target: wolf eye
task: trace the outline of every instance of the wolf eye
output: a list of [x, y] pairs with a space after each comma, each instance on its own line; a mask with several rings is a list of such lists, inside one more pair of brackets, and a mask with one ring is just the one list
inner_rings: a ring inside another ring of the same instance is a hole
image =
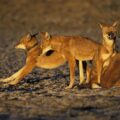
[[109, 37], [110, 36], [115, 34], [112, 32], [108, 32]]

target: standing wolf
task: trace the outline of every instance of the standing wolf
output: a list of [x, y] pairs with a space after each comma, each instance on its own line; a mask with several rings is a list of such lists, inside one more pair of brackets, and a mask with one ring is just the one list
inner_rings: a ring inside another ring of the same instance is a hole
[[70, 82], [69, 86], [65, 87], [68, 88], [72, 88], [74, 84], [75, 78], [75, 70], [76, 60], [80, 61], [79, 62], [79, 67], [80, 79], [80, 83], [81, 85], [84, 81], [83, 68], [82, 61], [92, 60], [94, 55], [95, 55], [95, 53], [99, 47], [100, 44], [88, 38], [79, 36], [52, 36], [47, 32], [43, 33], [41, 35], [42, 42], [41, 43], [41, 47], [43, 51], [43, 54], [47, 51], [51, 49], [61, 54], [68, 62], [70, 69]]

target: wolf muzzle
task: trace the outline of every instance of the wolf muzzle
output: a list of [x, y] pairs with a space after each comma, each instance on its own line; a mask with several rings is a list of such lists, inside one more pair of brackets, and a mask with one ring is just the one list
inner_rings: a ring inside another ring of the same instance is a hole
[[116, 37], [115, 33], [111, 32], [110, 33], [109, 31], [108, 36], [110, 40], [115, 40], [116, 38]]
[[17, 49], [26, 49], [24, 44], [18, 44], [14, 47]]

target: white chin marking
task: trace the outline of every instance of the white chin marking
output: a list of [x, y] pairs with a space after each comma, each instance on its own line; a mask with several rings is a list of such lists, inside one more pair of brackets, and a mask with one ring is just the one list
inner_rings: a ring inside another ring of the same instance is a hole
[[46, 48], [42, 50], [42, 54], [44, 54], [53, 48], [50, 47], [52, 46], [50, 46], [46, 47]]
[[26, 48], [24, 44], [20, 44], [15, 47], [18, 49], [24, 49], [25, 51]]

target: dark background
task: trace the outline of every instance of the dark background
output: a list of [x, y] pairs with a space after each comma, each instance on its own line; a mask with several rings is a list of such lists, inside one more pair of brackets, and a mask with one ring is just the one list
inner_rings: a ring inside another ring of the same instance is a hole
[[[24, 52], [15, 50], [14, 46], [19, 40], [22, 36], [29, 32], [33, 33], [43, 31], [47, 31], [52, 34], [73, 35], [80, 35], [90, 37], [95, 40], [100, 42], [102, 37], [99, 25], [99, 23], [105, 23], [112, 24], [115, 20], [120, 21], [120, 0], [18, 0], [0, 0], [0, 76], [1, 78], [9, 76], [23, 66], [25, 62], [25, 56]], [[59, 68], [52, 70], [36, 69], [24, 79], [21, 83], [16, 86], [0, 87], [0, 118], [3, 120], [12, 119], [32, 119], [36, 120], [41, 119], [61, 119], [59, 120], [68, 119], [94, 120], [113, 119], [120, 119], [120, 88], [113, 88], [108, 90], [104, 89], [100, 90], [80, 89], [77, 86], [71, 90], [66, 91], [64, 89], [66, 85], [69, 80], [69, 70], [67, 64]], [[76, 77], [77, 83], [79, 79], [78, 75], [78, 71], [76, 68]], [[119, 39], [117, 43], [119, 46]]]

